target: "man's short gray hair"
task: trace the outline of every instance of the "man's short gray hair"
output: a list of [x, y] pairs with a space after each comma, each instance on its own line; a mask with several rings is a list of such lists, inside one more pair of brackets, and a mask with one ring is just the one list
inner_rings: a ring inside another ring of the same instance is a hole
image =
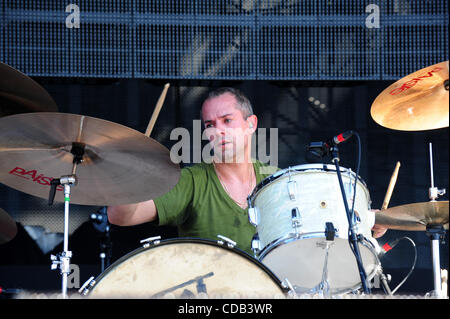
[[[249, 100], [240, 90], [230, 87], [224, 87], [217, 89], [210, 92], [209, 93], [203, 103], [208, 100], [222, 95], [228, 93], [232, 94], [236, 99], [237, 101], [237, 107], [241, 112], [243, 116], [244, 120], [245, 120], [250, 116], [254, 114], [252, 106]], [[202, 108], [200, 111], [200, 117], [202, 120]]]

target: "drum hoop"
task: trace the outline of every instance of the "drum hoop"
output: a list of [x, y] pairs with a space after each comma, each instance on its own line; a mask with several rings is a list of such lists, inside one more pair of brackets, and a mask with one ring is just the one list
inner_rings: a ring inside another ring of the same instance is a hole
[[193, 237], [180, 237], [176, 238], [173, 238], [161, 240], [158, 244], [151, 245], [148, 247], [140, 247], [128, 253], [121, 257], [109, 266], [94, 279], [94, 284], [86, 288], [87, 294], [89, 294], [105, 276], [119, 265], [134, 256], [139, 254], [144, 251], [163, 246], [175, 243], [193, 243], [204, 244], [221, 248], [232, 251], [245, 258], [257, 266], [265, 272], [270, 278], [280, 289], [282, 293], [287, 293], [288, 289], [282, 285], [281, 281], [268, 267], [252, 256], [244, 251], [236, 247], [230, 247], [227, 245], [221, 245], [216, 241], [209, 239]]
[[[266, 186], [285, 174], [287, 172], [292, 171], [296, 172], [309, 171], [315, 171], [336, 172], [336, 168], [335, 165], [322, 163], [323, 164], [305, 164], [289, 167], [285, 169], [278, 171], [271, 175], [264, 178], [261, 182], [257, 184], [252, 192], [248, 197], [249, 207], [253, 207], [255, 198], [258, 193]], [[358, 175], [357, 181], [361, 183], [366, 189], [368, 189], [367, 185], [363, 179]], [[345, 173], [349, 171], [349, 169], [344, 167], [340, 167], [341, 173]], [[351, 171], [352, 177], [357, 176], [355, 172]], [[370, 200], [370, 194], [366, 194], [369, 196], [369, 202]]]

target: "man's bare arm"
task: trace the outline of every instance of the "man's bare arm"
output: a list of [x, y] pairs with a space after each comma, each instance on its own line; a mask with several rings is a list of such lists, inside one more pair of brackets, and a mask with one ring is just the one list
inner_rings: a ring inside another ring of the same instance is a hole
[[153, 221], [157, 219], [157, 210], [155, 204], [153, 200], [142, 202], [134, 204], [121, 205], [115, 206], [111, 206], [107, 208], [108, 219], [110, 223], [115, 225], [122, 226], [131, 226]]

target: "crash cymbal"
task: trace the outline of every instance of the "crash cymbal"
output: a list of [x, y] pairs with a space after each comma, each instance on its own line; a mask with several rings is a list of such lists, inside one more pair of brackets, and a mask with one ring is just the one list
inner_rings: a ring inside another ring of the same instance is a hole
[[6, 211], [1, 208], [0, 209], [0, 245], [5, 243], [11, 240], [16, 236], [17, 232], [17, 227], [16, 223], [9, 215]]
[[371, 107], [371, 115], [375, 122], [385, 127], [396, 130], [411, 131], [418, 131], [436, 129], [449, 126], [449, 93], [448, 89], [449, 69], [449, 61], [445, 61], [417, 71], [399, 80], [387, 88], [376, 98]]
[[422, 231], [426, 230], [426, 226], [430, 224], [436, 224], [443, 225], [445, 229], [448, 229], [449, 221], [449, 201], [430, 201], [428, 202], [414, 203], [390, 208], [376, 212], [375, 217], [375, 222], [377, 225], [384, 226], [390, 229], [393, 229], [409, 231]]
[[0, 117], [9, 115], [32, 112], [57, 112], [58, 110], [56, 103], [45, 89], [32, 79], [21, 72], [5, 64], [0, 62]]
[[[83, 160], [76, 168], [77, 184], [71, 187], [70, 203], [86, 205], [109, 206], [139, 202], [154, 198], [167, 192], [178, 182], [180, 167], [171, 161], [169, 150], [151, 138], [128, 127], [104, 120], [86, 116], [72, 114], [39, 112], [12, 115], [0, 119], [0, 182], [10, 187], [34, 196], [48, 199], [51, 179], [72, 174], [74, 156], [71, 152], [74, 142], [84, 146]], [[62, 186], [58, 186], [55, 201], [64, 201]]]

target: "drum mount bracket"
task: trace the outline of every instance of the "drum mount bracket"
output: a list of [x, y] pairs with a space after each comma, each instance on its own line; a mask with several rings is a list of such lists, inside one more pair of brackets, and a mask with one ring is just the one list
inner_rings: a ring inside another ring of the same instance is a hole
[[302, 226], [301, 219], [300, 211], [299, 211], [298, 207], [296, 207], [291, 210], [292, 226], [294, 229], [296, 234], [298, 234], [298, 228]]

